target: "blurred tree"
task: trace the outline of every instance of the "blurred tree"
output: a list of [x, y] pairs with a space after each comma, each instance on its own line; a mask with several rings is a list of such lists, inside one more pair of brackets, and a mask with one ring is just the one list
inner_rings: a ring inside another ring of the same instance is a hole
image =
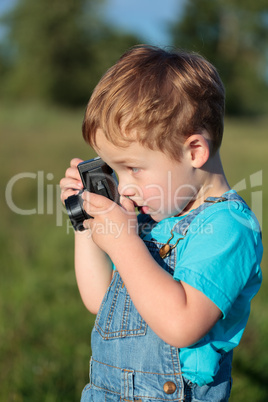
[[173, 25], [171, 30], [174, 46], [198, 52], [204, 56], [216, 66], [227, 89], [226, 111], [234, 114], [247, 113], [255, 113], [263, 111], [268, 105], [267, 101], [268, 97], [267, 65], [268, 31], [268, 13], [267, 0], [260, 0], [256, 1], [248, 0], [186, 0], [183, 15], [178, 22]]
[[2, 20], [9, 29], [8, 41], [12, 52], [7, 57], [10, 69], [5, 68], [6, 74], [1, 74], [5, 79], [0, 82], [1, 92], [12, 97], [41, 99], [69, 105], [77, 105], [85, 103], [101, 75], [121, 54], [125, 49], [137, 43], [137, 39], [129, 35], [122, 35], [104, 25], [98, 17], [98, 10], [95, 0], [54, 0], [49, 2], [45, 0], [18, 0], [15, 6]]

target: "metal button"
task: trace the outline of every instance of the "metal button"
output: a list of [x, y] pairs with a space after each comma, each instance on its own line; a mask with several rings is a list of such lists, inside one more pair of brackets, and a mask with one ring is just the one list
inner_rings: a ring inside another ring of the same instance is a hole
[[176, 386], [172, 381], [168, 381], [164, 384], [163, 388], [165, 393], [168, 394], [173, 394], [176, 390]]

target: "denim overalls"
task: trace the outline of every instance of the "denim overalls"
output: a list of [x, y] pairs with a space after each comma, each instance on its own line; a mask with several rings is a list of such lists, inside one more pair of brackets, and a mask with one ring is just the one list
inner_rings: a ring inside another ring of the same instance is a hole
[[[92, 354], [90, 365], [90, 382], [83, 390], [81, 402], [140, 402], [183, 401], [187, 402], [198, 401], [216, 402], [221, 401], [228, 401], [231, 388], [231, 374], [232, 352], [224, 353], [220, 362], [220, 368], [213, 382], [207, 385], [199, 386], [184, 378], [180, 368], [179, 349], [166, 343], [155, 334], [138, 313], [118, 272], [115, 271], [112, 281], [105, 295], [94, 325], [91, 336]], [[198, 213], [213, 203], [230, 200], [244, 201], [236, 194], [232, 193], [220, 198], [210, 198], [198, 208], [190, 213], [176, 225], [175, 230], [185, 237], [189, 226]], [[150, 252], [157, 262], [172, 275], [175, 267], [176, 248], [163, 260], [159, 254], [159, 249], [164, 245], [153, 240], [145, 242]]]

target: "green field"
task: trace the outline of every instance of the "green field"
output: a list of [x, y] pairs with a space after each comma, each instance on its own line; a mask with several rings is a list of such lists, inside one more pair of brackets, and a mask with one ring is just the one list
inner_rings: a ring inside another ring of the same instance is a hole
[[[94, 154], [82, 140], [81, 129], [83, 110], [66, 110], [43, 107], [38, 104], [24, 105], [1, 105], [0, 112], [1, 147], [1, 216], [0, 237], [1, 259], [0, 306], [0, 401], [9, 402], [72, 402], [79, 401], [81, 391], [88, 379], [88, 364], [90, 353], [90, 333], [94, 317], [89, 314], [81, 302], [76, 285], [73, 264], [73, 234], [66, 215], [59, 200], [58, 183], [72, 157], [90, 158]], [[262, 224], [265, 245], [268, 226], [268, 218], [264, 207], [268, 204], [268, 189], [266, 182], [268, 167], [268, 139], [267, 134], [268, 118], [257, 119], [227, 120], [222, 151], [222, 158], [230, 185], [240, 190], [241, 194], [256, 211]], [[264, 276], [263, 287], [253, 302], [251, 316], [241, 344], [235, 351], [233, 367], [234, 382], [231, 401], [268, 402], [268, 375], [266, 371], [268, 363], [268, 313], [267, 252], [265, 252], [262, 265]]]

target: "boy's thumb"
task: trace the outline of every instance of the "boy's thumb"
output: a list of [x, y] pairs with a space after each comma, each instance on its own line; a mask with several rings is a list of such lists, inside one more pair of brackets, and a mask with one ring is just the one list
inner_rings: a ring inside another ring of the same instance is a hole
[[120, 201], [121, 206], [128, 212], [132, 213], [135, 212], [135, 207], [133, 201], [128, 198], [129, 197], [121, 196]]

